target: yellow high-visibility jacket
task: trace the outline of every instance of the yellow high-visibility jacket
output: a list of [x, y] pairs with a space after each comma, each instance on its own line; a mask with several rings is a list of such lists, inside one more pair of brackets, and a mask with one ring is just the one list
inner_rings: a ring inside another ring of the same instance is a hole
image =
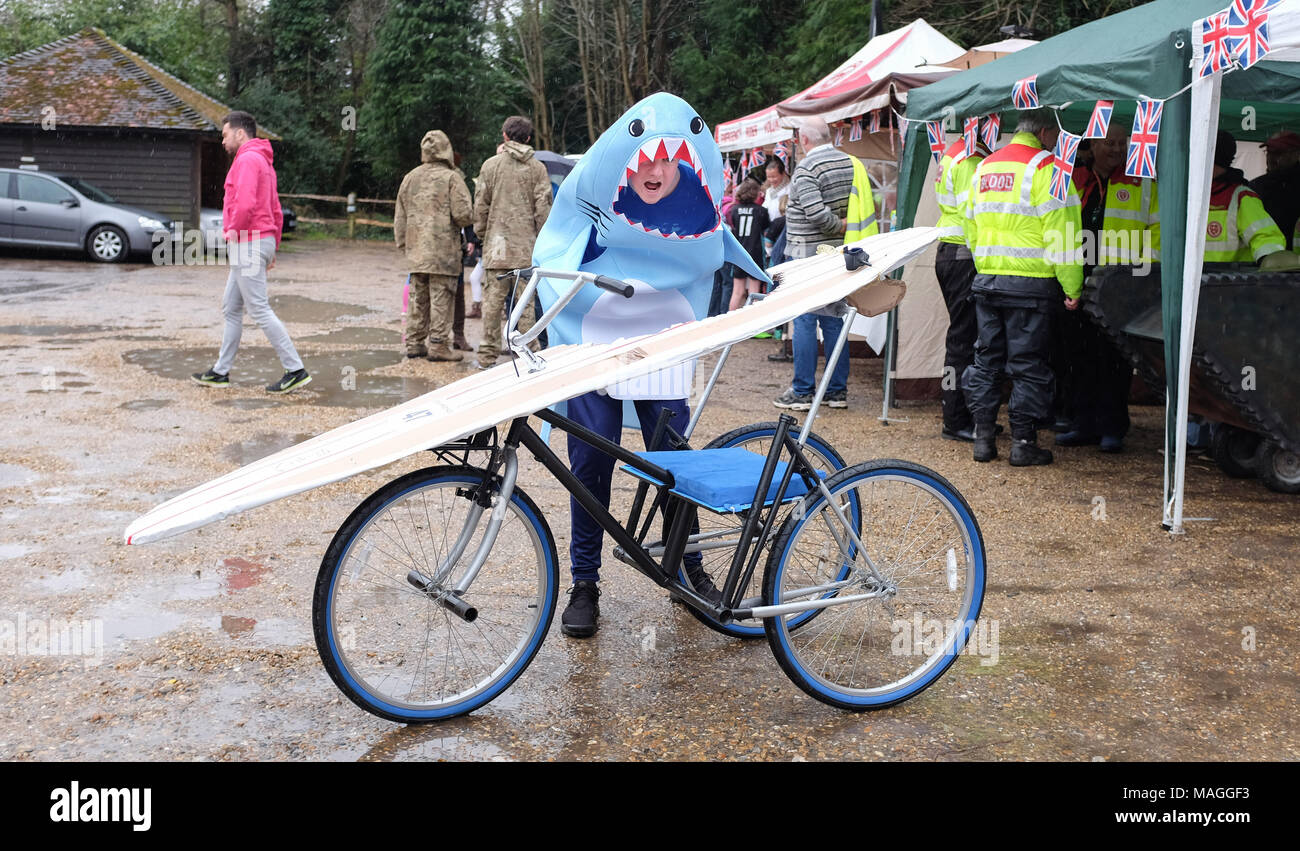
[[[1107, 185], [1102, 230], [1098, 242], [1098, 265], [1115, 264], [1139, 264], [1147, 261], [1160, 262], [1160, 230], [1157, 183], [1149, 178], [1135, 178], [1126, 176], [1121, 166], [1111, 175]], [[1143, 247], [1144, 232], [1150, 232], [1151, 251], [1148, 256]]]
[[[1053, 158], [1030, 132], [1016, 133], [1010, 144], [984, 159], [976, 169], [965, 207], [966, 235], [978, 273], [985, 275], [1055, 279], [1067, 297], [1076, 298], [1082, 293], [1083, 265], [1079, 245], [1082, 233], [1080, 200], [1072, 181], [1068, 181], [1066, 200], [1059, 201], [1050, 194]], [[1037, 295], [1049, 295], [1046, 284]]]
[[1203, 256], [1204, 262], [1257, 262], [1267, 255], [1286, 248], [1286, 239], [1264, 208], [1260, 197], [1244, 183], [1234, 179], [1239, 173], [1230, 172], [1212, 182], [1205, 246]]
[[846, 215], [847, 221], [844, 244], [880, 233], [872, 192], [872, 188], [866, 166], [856, 157], [850, 156], [853, 166], [854, 177]]
[[935, 184], [936, 195], [940, 211], [940, 217], [937, 223], [940, 233], [939, 241], [965, 245], [964, 218], [964, 207], [975, 171], [988, 152], [981, 147], [977, 147], [975, 154], [967, 157], [959, 157], [964, 151], [964, 140], [958, 139], [944, 152]]

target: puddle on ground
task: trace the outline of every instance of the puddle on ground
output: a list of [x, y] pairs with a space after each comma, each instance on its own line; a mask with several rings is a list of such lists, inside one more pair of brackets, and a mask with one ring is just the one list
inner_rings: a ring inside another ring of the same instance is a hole
[[400, 332], [391, 329], [364, 327], [349, 327], [325, 333], [299, 338], [300, 343], [320, 343], [346, 345], [396, 345], [401, 343], [402, 336]]
[[45, 490], [42, 494], [38, 496], [36, 501], [40, 503], [61, 505], [92, 500], [92, 495], [81, 489], [69, 487], [53, 487]]
[[142, 399], [129, 401], [118, 406], [120, 409], [129, 410], [154, 410], [166, 407], [174, 403], [172, 399]]
[[61, 386], [73, 388], [93, 386], [93, 382], [85, 381], [65, 381], [61, 382]]
[[173, 339], [172, 337], [164, 336], [138, 335], [130, 334], [125, 335], [115, 335], [109, 339], [115, 340], [128, 341], [145, 341], [149, 342], [156, 341], [163, 341]]
[[33, 551], [33, 548], [20, 544], [0, 544], [0, 560], [6, 560], [19, 558]]
[[216, 576], [204, 578], [201, 571], [194, 574], [161, 578], [136, 587], [135, 592], [113, 600], [95, 614], [104, 621], [104, 635], [109, 642], [127, 640], [152, 639], [179, 628], [195, 619], [165, 606], [180, 601], [201, 600], [219, 595], [221, 588], [221, 579]]
[[288, 434], [268, 432], [261, 432], [249, 439], [226, 445], [222, 451], [224, 457], [242, 466], [261, 459], [281, 450], [310, 439], [314, 435], [304, 434]]
[[95, 325], [6, 325], [0, 327], [0, 334], [43, 337], [64, 337], [76, 334], [96, 333], [105, 331], [118, 330], [109, 326]]
[[[437, 385], [432, 375], [427, 379], [369, 375], [368, 370], [400, 363], [405, 355], [395, 347], [391, 349], [362, 349], [338, 351], [307, 357], [306, 367], [312, 376], [312, 383], [283, 398], [283, 404], [293, 404], [295, 398], [313, 404], [340, 407], [390, 407], [433, 390]], [[189, 382], [191, 374], [208, 369], [216, 358], [216, 348], [190, 349], [135, 349], [122, 354], [126, 363], [137, 365], [154, 374]], [[232, 383], [239, 388], [258, 390], [283, 375], [283, 370], [270, 347], [246, 347], [241, 349], [232, 373]], [[280, 404], [276, 399], [240, 400], [218, 400], [217, 404], [244, 409], [255, 409]], [[227, 392], [227, 388], [195, 388], [196, 392], [219, 394]]]
[[276, 295], [269, 299], [272, 309], [283, 322], [298, 323], [326, 323], [343, 319], [347, 317], [363, 316], [376, 312], [366, 306], [339, 302], [320, 301], [297, 295]]
[[233, 638], [242, 639], [251, 637], [263, 645], [300, 646], [309, 645], [313, 639], [306, 625], [296, 620], [273, 618], [259, 620], [253, 618], [231, 615], [222, 615], [218, 618], [211, 619], [206, 623], [210, 629], [219, 629]]
[[227, 594], [255, 586], [269, 570], [263, 563], [238, 557], [228, 557], [222, 561], [223, 583]]
[[57, 574], [43, 576], [29, 584], [43, 591], [55, 593], [66, 593], [84, 590], [92, 586], [93, 580], [92, 573], [87, 569], [74, 567]]
[[233, 637], [252, 633], [257, 623], [255, 619], [250, 618], [222, 615], [220, 619], [220, 629]]
[[29, 469], [18, 465], [0, 464], [0, 487], [11, 487], [25, 485], [37, 480], [40, 475]]
[[219, 401], [213, 404], [220, 406], [232, 408], [240, 410], [254, 410], [272, 408], [277, 407], [282, 404], [279, 400], [267, 398], [235, 398]]

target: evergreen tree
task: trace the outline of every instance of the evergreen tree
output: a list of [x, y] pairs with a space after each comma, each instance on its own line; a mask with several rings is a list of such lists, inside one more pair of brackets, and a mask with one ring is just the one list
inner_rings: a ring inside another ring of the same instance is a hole
[[377, 179], [395, 189], [405, 171], [420, 163], [419, 141], [428, 130], [439, 129], [447, 133], [456, 152], [464, 156], [464, 172], [472, 177], [500, 139], [499, 128], [509, 97], [518, 94], [518, 86], [485, 59], [484, 42], [486, 31], [480, 3], [469, 0], [447, 0], [437, 3], [400, 1], [392, 3], [377, 36], [376, 54], [370, 68], [371, 94], [358, 116], [359, 148]]

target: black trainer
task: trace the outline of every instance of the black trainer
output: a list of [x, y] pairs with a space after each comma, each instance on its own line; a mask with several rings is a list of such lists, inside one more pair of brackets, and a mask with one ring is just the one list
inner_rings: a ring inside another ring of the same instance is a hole
[[597, 630], [597, 619], [599, 615], [598, 600], [600, 593], [596, 582], [588, 580], [578, 580], [569, 591], [570, 600], [562, 615], [562, 633], [572, 637], [589, 637], [594, 635]]
[[288, 371], [277, 381], [267, 386], [266, 390], [271, 393], [281, 394], [286, 393], [311, 382], [311, 377], [305, 369], [300, 369], [295, 371]]
[[226, 387], [230, 386], [228, 374], [224, 374], [216, 373], [213, 369], [209, 369], [202, 373], [196, 373], [191, 375], [192, 380], [203, 385], [219, 387]]

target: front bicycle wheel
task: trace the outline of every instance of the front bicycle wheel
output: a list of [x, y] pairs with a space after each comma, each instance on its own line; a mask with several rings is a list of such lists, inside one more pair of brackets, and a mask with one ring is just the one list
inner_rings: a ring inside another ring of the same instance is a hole
[[454, 571], [435, 586], [419, 588], [420, 577], [432, 578], [467, 523], [474, 497], [484, 480], [484, 471], [463, 465], [421, 469], [392, 481], [367, 498], [337, 531], [321, 564], [313, 600], [313, 624], [318, 651], [334, 683], [358, 706], [382, 718], [405, 723], [423, 723], [466, 714], [496, 698], [522, 673], [539, 649], [554, 614], [559, 580], [554, 539], [539, 509], [520, 488], [514, 490], [494, 545], [481, 569], [460, 600], [477, 614], [469, 620], [442, 603], [469, 565], [487, 527], [490, 508], [484, 510]]
[[[834, 599], [816, 618], [794, 631], [790, 616], [767, 618], [765, 626], [772, 651], [789, 678], [810, 695], [833, 706], [858, 711], [886, 707], [909, 699], [936, 681], [954, 662], [971, 635], [982, 604], [985, 582], [985, 551], [979, 527], [969, 506], [953, 486], [935, 472], [905, 461], [879, 460], [846, 467], [827, 482], [833, 503], [814, 492], [790, 515], [770, 554], [763, 585], [765, 606]], [[861, 509], [859, 547], [846, 532], [833, 507], [847, 509], [853, 499]]]
[[[743, 518], [736, 515], [720, 515], [702, 511], [699, 515], [702, 568], [717, 588], [723, 587], [743, 524]], [[743, 448], [763, 456], [767, 456], [778, 424], [772, 421], [756, 423], [729, 431], [713, 439], [704, 448]], [[815, 469], [827, 476], [846, 466], [843, 458], [827, 441], [815, 433], [810, 433], [803, 451]], [[721, 624], [706, 613], [688, 607], [693, 616], [712, 629], [732, 637], [758, 638], [765, 634], [762, 619], [737, 620], [729, 624]], [[757, 600], [762, 594], [762, 573], [757, 569], [743, 596]], [[779, 514], [772, 526], [772, 540], [783, 526], [784, 515], [791, 509], [788, 504]], [[685, 585], [695, 588], [686, 570], [681, 568], [678, 576]]]

